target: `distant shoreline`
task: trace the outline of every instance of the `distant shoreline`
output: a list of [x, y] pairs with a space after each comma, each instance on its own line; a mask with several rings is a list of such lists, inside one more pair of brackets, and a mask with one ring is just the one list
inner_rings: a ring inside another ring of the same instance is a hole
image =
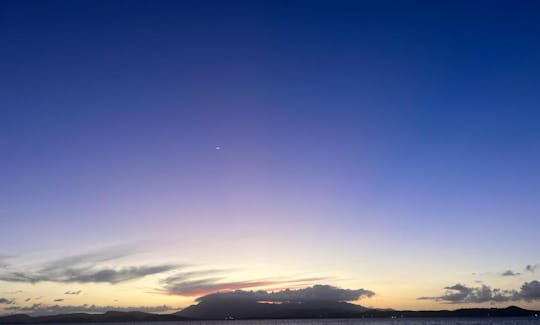
[[[33, 316], [22, 314], [0, 316], [0, 324], [29, 324], [74, 323], [103, 323], [126, 322], [191, 321], [248, 320], [320, 319], [391, 319], [406, 318], [410, 319], [441, 318], [483, 318], [531, 318], [540, 320], [540, 311], [527, 310], [514, 306], [504, 308], [481, 308], [429, 311], [403, 311], [370, 309], [355, 313], [348, 311], [311, 310], [298, 310], [293, 313], [289, 313], [287, 317], [273, 316], [269, 314], [249, 317], [234, 317], [232, 313], [222, 317], [214, 317], [202, 315], [198, 317], [187, 317], [183, 315], [183, 311], [171, 314], [156, 314], [141, 312], [123, 312], [111, 311], [100, 314], [78, 313], [38, 316]], [[316, 316], [318, 311], [320, 315]]]

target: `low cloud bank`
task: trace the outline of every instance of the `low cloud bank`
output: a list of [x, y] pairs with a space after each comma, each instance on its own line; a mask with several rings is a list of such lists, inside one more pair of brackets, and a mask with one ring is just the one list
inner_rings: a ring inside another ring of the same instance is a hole
[[14, 303], [14, 299], [11, 299], [0, 297], [0, 304], [12, 304]]
[[302, 289], [292, 290], [288, 289], [271, 292], [263, 290], [251, 291], [238, 290], [230, 292], [219, 292], [200, 297], [195, 300], [198, 302], [211, 302], [219, 300], [232, 300], [255, 301], [260, 301], [280, 303], [295, 303], [318, 302], [338, 302], [355, 301], [364, 298], [368, 298], [376, 295], [373, 291], [365, 289], [343, 289], [327, 285], [315, 285]]
[[501, 273], [502, 276], [517, 276], [521, 274], [522, 273], [511, 271], [513, 270], [508, 270]]
[[533, 301], [540, 300], [540, 282], [535, 280], [522, 284], [519, 290], [504, 290], [484, 285], [477, 287], [471, 287], [459, 283], [452, 286], [445, 287], [446, 291], [443, 295], [431, 297], [419, 297], [420, 300], [433, 300], [448, 303], [474, 303], [497, 302], [524, 301], [528, 302]]

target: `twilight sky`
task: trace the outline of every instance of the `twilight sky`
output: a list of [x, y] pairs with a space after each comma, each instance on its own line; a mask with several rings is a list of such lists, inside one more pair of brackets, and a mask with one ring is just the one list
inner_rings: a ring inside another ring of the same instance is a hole
[[0, 10], [0, 313], [122, 309], [166, 311], [191, 305], [196, 298], [216, 291], [295, 288], [323, 284], [357, 290], [351, 301], [367, 306], [416, 309], [515, 305], [540, 309], [540, 108], [540, 4], [534, 1], [185, 1], [20, 1], [1, 1]]

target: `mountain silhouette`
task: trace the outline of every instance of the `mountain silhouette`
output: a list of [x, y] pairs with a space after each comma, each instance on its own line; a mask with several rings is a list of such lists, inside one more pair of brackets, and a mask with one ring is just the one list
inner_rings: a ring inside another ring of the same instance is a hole
[[189, 307], [175, 314], [188, 318], [197, 319], [218, 319], [235, 318], [233, 319], [277, 318], [281, 319], [288, 318], [330, 318], [343, 317], [345, 318], [359, 316], [369, 310], [364, 307], [344, 302], [314, 302], [292, 303], [262, 303], [255, 301], [229, 300], [221, 301], [204, 301]]

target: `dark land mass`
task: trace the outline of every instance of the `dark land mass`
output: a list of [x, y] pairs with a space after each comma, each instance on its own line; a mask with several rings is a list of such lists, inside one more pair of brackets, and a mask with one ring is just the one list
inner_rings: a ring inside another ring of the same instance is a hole
[[133, 311], [134, 312], [125, 312], [109, 311], [102, 314], [76, 313], [41, 316], [31, 316], [24, 314], [18, 314], [0, 317], [0, 324], [26, 324], [49, 323], [90, 323], [113, 322], [129, 322], [152, 321], [180, 321], [187, 320], [186, 318], [175, 314], [163, 314], [165, 315]]
[[174, 314], [155, 314], [140, 312], [121, 312], [111, 311], [101, 314], [76, 313], [44, 316], [31, 316], [24, 314], [9, 315], [0, 317], [0, 324], [26, 324], [49, 323], [81, 323], [159, 321], [174, 321], [240, 319], [267, 319], [332, 318], [409, 318], [444, 317], [540, 317], [540, 312], [523, 309], [515, 306], [504, 308], [481, 308], [429, 311], [399, 311], [387, 309], [371, 309], [356, 305], [343, 302], [319, 302], [270, 304], [253, 302], [223, 301], [218, 304], [200, 302]]
[[175, 314], [191, 319], [224, 319], [228, 318], [241, 319], [283, 319], [306, 318], [387, 318], [394, 317], [398, 318], [405, 317], [409, 318], [428, 317], [540, 317], [540, 312], [528, 310], [513, 306], [505, 308], [483, 308], [429, 311], [399, 311], [388, 309], [372, 309], [353, 304], [342, 302], [314, 302], [269, 304], [254, 302], [227, 300], [219, 301], [204, 301], [185, 309]]

